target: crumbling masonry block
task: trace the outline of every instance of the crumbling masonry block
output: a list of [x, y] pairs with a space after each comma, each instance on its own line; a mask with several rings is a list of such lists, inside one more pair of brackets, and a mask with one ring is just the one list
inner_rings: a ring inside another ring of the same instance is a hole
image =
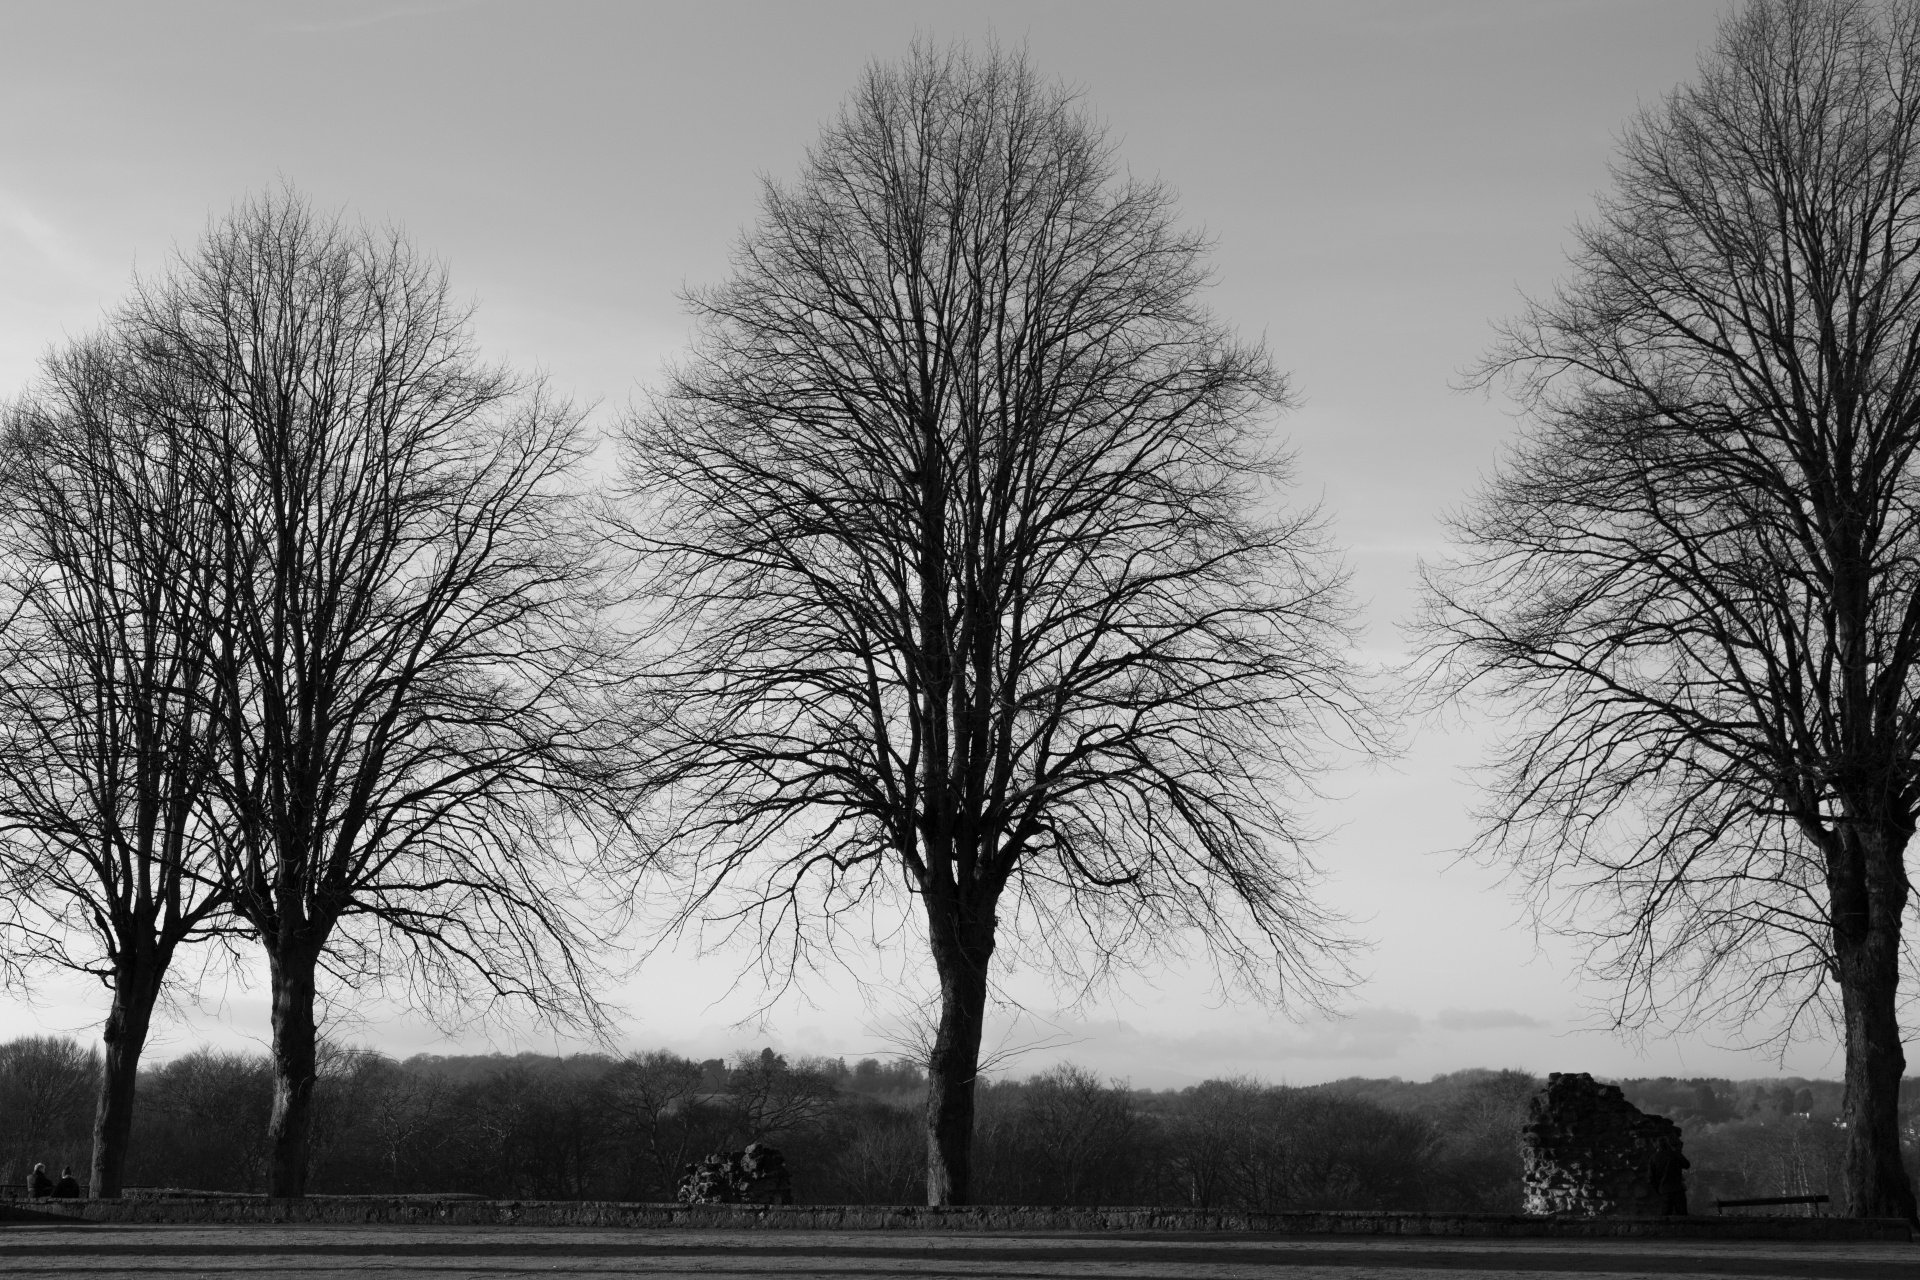
[[1617, 1086], [1596, 1084], [1587, 1073], [1552, 1073], [1545, 1089], [1532, 1098], [1523, 1132], [1523, 1176], [1524, 1212], [1535, 1215], [1628, 1216], [1686, 1215], [1687, 1208], [1683, 1171], [1688, 1167], [1678, 1126], [1666, 1117], [1645, 1115], [1627, 1101]]

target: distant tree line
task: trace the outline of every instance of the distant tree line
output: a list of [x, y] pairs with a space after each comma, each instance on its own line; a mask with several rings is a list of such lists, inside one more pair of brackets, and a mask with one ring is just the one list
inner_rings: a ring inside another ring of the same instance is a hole
[[[315, 1101], [313, 1192], [337, 1194], [463, 1193], [504, 1198], [671, 1200], [682, 1167], [708, 1153], [768, 1140], [786, 1152], [803, 1203], [916, 1203], [925, 1192], [924, 1071], [906, 1062], [787, 1059], [766, 1050], [699, 1062], [659, 1050], [629, 1055], [414, 1057], [401, 1062], [372, 1052], [325, 1047]], [[1538, 1079], [1519, 1071], [1464, 1070], [1423, 1082], [1359, 1078], [1303, 1088], [1221, 1079], [1177, 1090], [1136, 1090], [1071, 1065], [981, 1085], [975, 1175], [987, 1203], [1160, 1204], [1264, 1210], [1303, 1208], [1518, 1212], [1521, 1125]], [[1646, 1079], [1622, 1082], [1637, 1106], [1675, 1118], [1685, 1133], [1696, 1211], [1716, 1198], [1834, 1190], [1845, 1139], [1838, 1082]], [[265, 1056], [199, 1050], [143, 1072], [129, 1185], [253, 1193], [267, 1190], [272, 1071]], [[35, 1160], [79, 1166], [87, 1154], [98, 1057], [65, 1038], [24, 1038], [0, 1046], [0, 1181], [17, 1181]], [[1920, 1159], [1920, 1080], [1906, 1082], [1902, 1129], [1909, 1165]]]

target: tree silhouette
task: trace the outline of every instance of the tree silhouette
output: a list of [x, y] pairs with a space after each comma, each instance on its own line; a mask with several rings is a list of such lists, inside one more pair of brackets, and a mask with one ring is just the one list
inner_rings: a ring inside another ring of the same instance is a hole
[[758, 939], [778, 982], [838, 943], [841, 921], [904, 890], [935, 966], [941, 1006], [928, 1064], [929, 1202], [966, 1202], [981, 1030], [995, 948], [1009, 944], [1053, 971], [1086, 979], [1197, 935], [1231, 974], [1264, 991], [1316, 992], [1337, 933], [1307, 892], [1313, 876], [1287, 796], [1318, 767], [1328, 738], [1360, 727], [1341, 578], [1313, 512], [1275, 514], [1281, 468], [1264, 429], [1285, 388], [1262, 349], [1235, 339], [1196, 300], [1206, 277], [1203, 239], [1177, 228], [1166, 188], [1120, 177], [1101, 131], [1017, 57], [920, 49], [899, 66], [874, 66], [790, 189], [770, 183], [727, 283], [691, 298], [704, 330], [690, 361], [627, 429], [628, 488], [647, 508], [642, 528], [666, 648], [662, 699], [673, 715], [659, 754], [678, 789], [664, 843], [694, 918], [727, 921]]
[[1744, 1025], [1774, 999], [1799, 1015], [1830, 1007], [1844, 1036], [1847, 1084], [1845, 1194], [1851, 1214], [1912, 1218], [1916, 1205], [1899, 1149], [1898, 1096], [1905, 1063], [1898, 1015], [1908, 851], [1920, 794], [1920, 476], [1920, 4], [1795, 0], [1752, 4], [1726, 23], [1695, 80], [1631, 125], [1598, 218], [1580, 229], [1572, 279], [1510, 329], [1486, 376], [1512, 373], [1533, 421], [1529, 434], [1458, 526], [1460, 559], [1434, 576], [1431, 632], [1453, 688], [1487, 683], [1519, 714], [1500, 764], [1481, 849], [1511, 861], [1538, 900], [1564, 887], [1575, 919], [1596, 940], [1595, 967], [1622, 982], [1621, 1020], [1650, 1018], [1678, 994], [1691, 1014], [1727, 1013]]
[[619, 647], [603, 620], [602, 562], [573, 471], [587, 448], [577, 413], [535, 384], [478, 361], [464, 311], [450, 303], [445, 276], [402, 238], [317, 215], [292, 191], [240, 205], [163, 278], [142, 286], [128, 312], [145, 356], [192, 392], [181, 407], [209, 476], [195, 495], [217, 525], [215, 634], [209, 647], [216, 723], [215, 794], [233, 829], [221, 868], [234, 911], [264, 949], [270, 970], [275, 1074], [270, 1192], [304, 1194], [316, 1068], [316, 984], [323, 967], [361, 991], [396, 982], [421, 1009], [512, 997], [556, 1018], [592, 1015], [583, 983], [593, 933], [576, 910], [578, 879], [560, 871], [580, 840], [615, 823], [628, 757], [600, 709], [618, 673]]
[[178, 392], [113, 325], [48, 357], [38, 387], [6, 414], [0, 478], [7, 500], [0, 524], [0, 600], [8, 618], [0, 634], [0, 870], [7, 932], [19, 956], [97, 975], [110, 991], [89, 1183], [94, 1197], [119, 1196], [133, 1117], [136, 1080], [153, 1010], [180, 949], [219, 928], [226, 900], [219, 863], [223, 818], [212, 803], [211, 639], [214, 623], [215, 531], [208, 506], [195, 500], [203, 464], [169, 412]]

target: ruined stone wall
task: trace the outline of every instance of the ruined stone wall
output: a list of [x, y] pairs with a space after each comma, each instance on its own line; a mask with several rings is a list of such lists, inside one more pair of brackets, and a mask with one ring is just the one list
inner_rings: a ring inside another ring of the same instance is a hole
[[678, 1187], [678, 1200], [684, 1204], [792, 1204], [791, 1175], [781, 1152], [765, 1144], [753, 1143], [740, 1152], [712, 1154], [703, 1161], [687, 1165]]
[[1545, 1089], [1531, 1100], [1523, 1135], [1523, 1176], [1524, 1212], [1534, 1215], [1685, 1215], [1687, 1210], [1683, 1171], [1687, 1167], [1678, 1126], [1665, 1117], [1645, 1115], [1627, 1101], [1617, 1086], [1597, 1084], [1587, 1073], [1552, 1073]]

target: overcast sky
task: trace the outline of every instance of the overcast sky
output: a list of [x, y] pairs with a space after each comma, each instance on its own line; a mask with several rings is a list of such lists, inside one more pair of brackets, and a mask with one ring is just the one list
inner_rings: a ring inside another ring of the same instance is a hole
[[[1503, 400], [1450, 389], [1489, 341], [1491, 324], [1556, 278], [1572, 223], [1590, 209], [1622, 122], [1688, 76], [1723, 7], [1712, 0], [1272, 0], [1249, 4], [623, 3], [69, 3], [0, 1], [0, 395], [22, 388], [48, 345], [89, 328], [138, 270], [156, 269], [236, 198], [286, 179], [325, 205], [404, 225], [479, 303], [479, 337], [491, 352], [543, 369], [610, 418], [687, 338], [678, 289], [721, 277], [732, 237], [754, 217], [760, 176], [787, 177], [869, 60], [900, 57], [914, 37], [1025, 44], [1038, 69], [1082, 89], [1132, 171], [1171, 183], [1189, 220], [1217, 238], [1215, 308], [1246, 333], [1263, 334], [1302, 402], [1276, 426], [1296, 446], [1303, 497], [1329, 507], [1367, 605], [1373, 656], [1399, 653], [1417, 557], [1442, 548], [1438, 515], [1465, 496], [1515, 427]], [[999, 1032], [1020, 1072], [1066, 1057], [1156, 1087], [1234, 1072], [1300, 1083], [1356, 1074], [1418, 1077], [1477, 1064], [1615, 1074], [1771, 1075], [1782, 1066], [1713, 1030], [1624, 1040], [1600, 1028], [1607, 991], [1579, 983], [1575, 949], [1535, 937], [1495, 874], [1449, 856], [1468, 835], [1475, 733], [1422, 730], [1397, 768], [1342, 777], [1323, 813], [1328, 896], [1372, 943], [1344, 1019], [1300, 1021], [1210, 999], [1203, 966], [1148, 973], [1071, 1012], [1037, 975], [1013, 975], [1007, 987], [1030, 1013]], [[738, 953], [696, 957], [685, 948], [651, 962], [617, 997], [629, 1013], [620, 1043], [706, 1054], [752, 1044], [852, 1056], [883, 1051], [905, 996], [862, 997], [851, 977], [827, 974], [750, 1026], [761, 992]], [[178, 1011], [153, 1044], [160, 1057], [203, 1043], [261, 1045], [269, 1034], [261, 990], [228, 985]], [[555, 1046], [537, 1031], [467, 1032], [451, 1040], [384, 1006], [335, 1034], [396, 1053]], [[49, 979], [31, 998], [0, 1003], [0, 1036], [43, 1030], [91, 1036], [105, 1003], [99, 988]], [[1814, 1042], [1789, 1053], [1788, 1071], [1837, 1075], [1831, 1046]], [[870, 961], [884, 988], [912, 985], [912, 956]]]

